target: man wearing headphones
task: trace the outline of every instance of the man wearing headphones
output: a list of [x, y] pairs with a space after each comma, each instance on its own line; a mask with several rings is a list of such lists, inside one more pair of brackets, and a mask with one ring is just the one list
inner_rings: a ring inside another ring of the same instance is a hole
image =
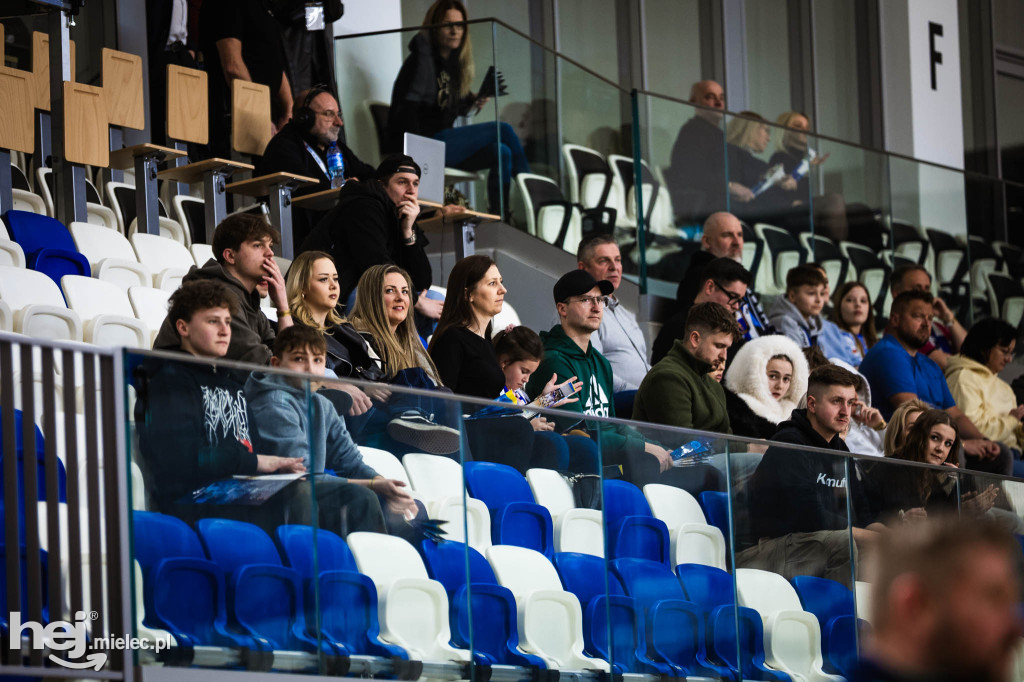
[[[318, 179], [318, 184], [305, 187], [295, 192], [295, 197], [330, 189], [326, 155], [331, 143], [336, 141], [343, 157], [345, 177], [349, 179], [368, 180], [374, 177], [375, 169], [363, 162], [339, 138], [344, 124], [338, 101], [326, 86], [319, 85], [300, 95], [295, 101], [300, 104], [292, 111], [292, 119], [269, 141], [263, 156], [256, 164], [255, 176], [284, 171]], [[293, 236], [295, 245], [301, 244], [316, 223], [324, 216], [325, 212], [293, 207]]]

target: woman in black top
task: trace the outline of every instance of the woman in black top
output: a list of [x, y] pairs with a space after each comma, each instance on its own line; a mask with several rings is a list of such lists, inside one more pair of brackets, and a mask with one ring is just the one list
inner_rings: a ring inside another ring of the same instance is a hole
[[793, 202], [792, 195], [797, 186], [796, 180], [789, 176], [774, 180], [768, 187], [755, 196], [755, 192], [766, 179], [767, 174], [774, 166], [758, 157], [766, 152], [771, 135], [765, 119], [755, 112], [745, 111], [729, 121], [726, 132], [729, 181], [733, 213], [740, 217], [772, 222], [770, 213]]
[[[427, 11], [423, 26], [435, 26], [417, 34], [409, 44], [410, 54], [404, 63], [394, 84], [388, 122], [387, 152], [401, 151], [403, 134], [407, 132], [438, 139], [446, 143], [446, 165], [471, 171], [489, 169], [488, 196], [492, 210], [497, 212], [500, 202], [499, 187], [503, 187], [507, 199], [511, 178], [518, 173], [529, 172], [529, 165], [519, 139], [508, 123], [485, 123], [452, 127], [457, 117], [480, 111], [489, 99], [471, 91], [474, 69], [471, 42], [465, 22], [468, 16], [464, 5], [457, 0], [436, 0]], [[498, 170], [500, 160], [500, 186]]]
[[[474, 255], [459, 261], [451, 270], [443, 311], [429, 347], [429, 353], [445, 386], [460, 394], [495, 400], [505, 390], [505, 376], [496, 354], [491, 338], [492, 318], [501, 311], [506, 291], [499, 271], [493, 260], [483, 255]], [[534, 466], [565, 470], [569, 468], [570, 452], [565, 438], [550, 431], [534, 431], [534, 425], [520, 415], [465, 420], [467, 435], [475, 458], [507, 464], [523, 471]], [[544, 388], [543, 394], [553, 390], [558, 381], [553, 377]]]

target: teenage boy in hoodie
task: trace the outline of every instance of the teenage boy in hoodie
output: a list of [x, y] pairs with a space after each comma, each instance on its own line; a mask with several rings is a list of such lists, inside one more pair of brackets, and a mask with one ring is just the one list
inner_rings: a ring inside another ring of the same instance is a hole
[[[183, 279], [183, 284], [201, 280], [214, 280], [222, 283], [235, 300], [234, 313], [231, 317], [230, 343], [224, 358], [264, 365], [269, 363], [275, 332], [269, 321], [260, 308], [260, 297], [257, 287], [264, 282], [268, 287], [268, 293], [277, 311], [277, 329], [282, 330], [292, 325], [284, 278], [273, 256], [272, 244], [280, 242], [279, 232], [258, 215], [238, 214], [227, 218], [216, 227], [212, 244], [214, 258], [201, 267], [193, 267]], [[179, 340], [174, 321], [169, 315], [163, 322], [154, 344], [154, 349], [169, 349], [178, 346]]]
[[[333, 471], [337, 477], [346, 477], [349, 484], [369, 489], [385, 500], [390, 511], [401, 516], [416, 516], [417, 505], [402, 481], [384, 478], [364, 462], [334, 404], [317, 390], [317, 382], [312, 380], [308, 397], [304, 380], [273, 373], [253, 372], [245, 383], [245, 391], [256, 428], [256, 443], [258, 448], [284, 456], [302, 458], [305, 467], [314, 473]], [[281, 332], [276, 338], [270, 366], [320, 377], [324, 377], [326, 365], [326, 344], [323, 334], [309, 327], [295, 325]]]
[[[150, 490], [159, 510], [189, 519], [207, 515], [233, 517], [257, 523], [270, 530], [283, 523], [312, 524], [313, 498], [310, 483], [296, 482], [278, 492], [260, 505], [198, 505], [187, 502], [189, 494], [215, 481], [238, 475], [302, 473], [307, 470], [303, 457], [256, 454], [252, 422], [242, 380], [236, 371], [206, 363], [153, 360], [136, 370], [138, 397], [136, 413], [142, 459], [149, 474]], [[222, 282], [201, 279], [183, 284], [170, 298], [168, 318], [179, 342], [174, 349], [205, 360], [225, 358], [231, 343], [233, 311], [237, 309], [237, 298]], [[322, 484], [318, 480], [315, 494], [322, 526], [342, 534], [357, 530], [384, 532], [384, 524], [378, 499], [370, 490], [353, 486]]]
[[826, 281], [821, 271], [811, 265], [800, 265], [789, 270], [787, 274], [787, 288], [785, 296], [778, 297], [772, 305], [768, 313], [769, 319], [778, 332], [791, 338], [802, 348], [817, 345], [817, 338], [822, 328], [822, 319], [820, 314], [824, 306]]
[[[526, 387], [527, 394], [534, 399], [546, 385], [541, 376], [576, 376], [583, 385], [576, 402], [564, 405], [561, 409], [577, 411], [585, 415], [615, 417], [613, 373], [609, 362], [590, 344], [590, 338], [601, 326], [606, 297], [613, 292], [613, 286], [607, 281], [597, 281], [585, 270], [578, 269], [563, 275], [554, 286], [553, 292], [560, 323], [540, 335], [544, 345], [544, 357]], [[671, 467], [672, 459], [667, 450], [656, 443], [648, 441], [634, 428], [600, 422], [589, 422], [586, 428], [595, 435], [600, 444], [604, 465], [621, 465], [627, 478], [640, 485], [651, 482]], [[701, 481], [681, 487], [707, 489], [718, 483], [709, 472], [700, 470]], [[556, 429], [563, 432], [576, 425], [571, 419], [557, 419]]]
[[728, 350], [741, 334], [733, 313], [718, 303], [708, 302], [694, 305], [688, 312], [684, 337], [676, 340], [667, 355], [655, 365], [642, 382], [636, 396], [632, 418], [640, 421], [728, 434], [731, 433], [724, 389], [709, 373], [717, 366], [724, 366]]
[[[853, 537], [859, 550], [874, 540], [879, 529], [857, 527], [857, 518], [864, 518], [865, 505], [862, 493], [855, 480], [848, 486], [844, 458], [815, 451], [792, 449], [773, 444], [765, 453], [748, 485], [750, 502], [748, 547], [736, 555], [737, 566], [772, 571], [790, 578], [797, 575], [814, 575], [849, 584], [851, 575], [848, 528], [852, 528]], [[839, 434], [848, 427], [857, 401], [858, 376], [831, 363], [817, 368], [808, 376], [807, 408], [794, 410], [789, 420], [780, 424], [773, 441], [849, 453]], [[851, 497], [854, 519], [847, 515], [846, 494]]]

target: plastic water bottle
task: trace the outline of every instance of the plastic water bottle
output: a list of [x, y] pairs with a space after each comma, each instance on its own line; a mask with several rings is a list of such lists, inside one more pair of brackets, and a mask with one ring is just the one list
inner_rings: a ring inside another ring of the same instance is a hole
[[328, 150], [327, 159], [328, 172], [330, 179], [332, 189], [342, 187], [345, 183], [343, 158], [336, 142], [332, 142]]

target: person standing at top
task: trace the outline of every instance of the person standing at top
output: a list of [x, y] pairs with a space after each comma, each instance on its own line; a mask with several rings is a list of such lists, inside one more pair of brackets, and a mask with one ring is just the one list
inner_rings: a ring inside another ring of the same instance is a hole
[[460, 0], [437, 0], [428, 9], [423, 23], [424, 29], [410, 41], [410, 56], [405, 60], [393, 86], [385, 152], [394, 153], [402, 150], [403, 133], [410, 133], [434, 138], [446, 143], [445, 165], [471, 171], [489, 169], [488, 198], [492, 212], [498, 212], [503, 191], [507, 203], [509, 184], [516, 174], [530, 171], [520, 140], [508, 123], [482, 123], [452, 128], [456, 118], [480, 111], [489, 99], [471, 91], [475, 72], [470, 37], [465, 23], [469, 15]]

